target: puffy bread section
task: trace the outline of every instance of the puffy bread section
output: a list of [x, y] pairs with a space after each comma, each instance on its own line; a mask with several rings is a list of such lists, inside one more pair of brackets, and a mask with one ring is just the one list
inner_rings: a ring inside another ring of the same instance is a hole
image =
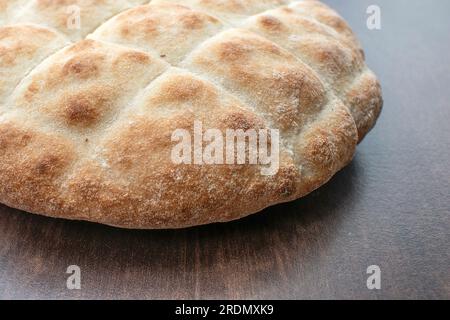
[[315, 122], [304, 128], [300, 135], [294, 138], [294, 152], [297, 165], [301, 168], [302, 174], [301, 188], [303, 194], [307, 194], [324, 184], [328, 180], [352, 160], [358, 140], [358, 132], [353, 117], [340, 100], [332, 100], [329, 105], [319, 116]]
[[207, 81], [188, 72], [177, 69], [171, 69], [153, 82], [146, 89], [133, 111], [125, 116], [126, 121], [119, 121], [110, 129], [96, 155], [82, 164], [69, 180], [68, 191], [74, 198], [74, 203], [84, 203], [86, 208], [75, 218], [88, 219], [94, 217], [104, 223], [125, 226], [135, 226], [138, 220], [140, 227], [182, 227], [220, 221], [229, 221], [258, 211], [272, 203], [288, 201], [296, 196], [300, 174], [292, 159], [285, 150], [281, 151], [281, 166], [277, 175], [270, 177], [261, 175], [259, 166], [251, 165], [178, 165], [172, 162], [171, 151], [175, 143], [170, 140], [176, 129], [185, 129], [193, 135], [193, 121], [201, 121], [204, 129], [218, 129], [224, 132], [229, 128], [244, 130], [266, 128], [267, 124], [238, 101]]
[[286, 49], [307, 64], [319, 74], [321, 79], [329, 84], [328, 88], [333, 91], [345, 104], [352, 114], [358, 129], [359, 141], [362, 141], [366, 134], [373, 128], [380, 113], [383, 105], [381, 87], [375, 75], [366, 67], [363, 52], [353, 33], [346, 22], [333, 10], [319, 2], [310, 0], [292, 4], [288, 7], [284, 7], [271, 10], [250, 18], [242, 23], [242, 27], [259, 34]]
[[314, 118], [326, 103], [327, 99], [324, 86], [315, 72], [292, 55], [275, 44], [253, 33], [240, 29], [232, 29], [216, 36], [205, 43], [190, 55], [181, 65], [186, 68], [202, 75], [221, 85], [234, 95], [242, 99], [258, 113], [271, 120], [271, 125], [283, 131], [297, 130]]
[[20, 9], [21, 8], [29, 2], [29, 0], [0, 0], [0, 26], [13, 23], [15, 22], [15, 18], [17, 14]]
[[175, 4], [152, 4], [144, 6], [140, 6], [122, 13], [112, 19], [104, 24], [93, 34], [88, 38], [116, 43], [133, 47], [146, 51], [155, 52], [172, 64], [178, 64], [191, 51], [200, 43], [220, 32], [223, 28], [223, 24], [217, 19], [205, 13], [193, 10], [184, 6]]
[[0, 123], [0, 178], [2, 182], [0, 186], [0, 193], [2, 197], [2, 202], [23, 210], [28, 210], [37, 213], [57, 212], [62, 213], [64, 198], [60, 191], [60, 185], [66, 173], [76, 160], [75, 147], [70, 141], [54, 132], [50, 133], [44, 133], [32, 128], [25, 127], [21, 121], [9, 121]]
[[[252, 113], [254, 119], [244, 127], [259, 128], [265, 128], [265, 123], [252, 112], [249, 110], [250, 108], [234, 97], [228, 94], [205, 79], [195, 75], [188, 71], [174, 67], [172, 67], [148, 86], [141, 95], [139, 104], [142, 108], [134, 108], [133, 113], [140, 112], [153, 116], [163, 116], [167, 114], [182, 113], [190, 112], [194, 119], [197, 114], [202, 117], [207, 113], [214, 115], [228, 109], [241, 109], [248, 114], [246, 118], [248, 120]], [[214, 123], [215, 118], [205, 119], [212, 125], [224, 125], [219, 122]], [[230, 128], [234, 128], [235, 124], [228, 123]]]
[[253, 15], [272, 8], [289, 3], [289, 0], [155, 0], [151, 3], [172, 3], [181, 4], [196, 9], [205, 11], [212, 15], [231, 23], [236, 22], [236, 21], [248, 16]]
[[59, 127], [80, 130], [96, 130], [103, 126], [107, 126], [109, 121], [114, 119], [116, 113], [129, 105], [142, 88], [167, 69], [168, 65], [157, 57], [153, 57], [146, 53], [115, 45], [102, 43], [91, 40], [85, 40], [62, 50], [45, 61], [22, 82], [14, 93], [10, 104], [28, 113], [42, 115]]
[[351, 42], [355, 46], [359, 48], [362, 54], [363, 54], [360, 44], [347, 22], [335, 11], [333, 9], [319, 1], [313, 0], [294, 1], [290, 6], [290, 8], [294, 9], [298, 14], [302, 14], [311, 18], [315, 19], [320, 22], [332, 28], [337, 32], [345, 37], [347, 41]]
[[343, 98], [345, 104], [349, 107], [358, 128], [359, 137], [359, 141], [362, 141], [369, 131], [374, 127], [383, 107], [383, 101], [380, 83], [373, 72], [367, 69], [367, 70], [354, 80], [353, 84], [351, 85]]
[[135, 1], [99, 0], [30, 0], [28, 4], [23, 8], [15, 18], [17, 22], [23, 22], [34, 23], [51, 28], [53, 28], [66, 35], [73, 41], [77, 41], [82, 39], [108, 19], [120, 12], [139, 4], [149, 2], [147, 1]]
[[68, 42], [65, 38], [48, 29], [34, 25], [22, 24], [24, 25], [13, 25], [4, 27], [0, 27], [0, 104], [8, 97], [23, 78], [36, 66], [48, 56], [65, 46]]
[[259, 34], [283, 47], [313, 68], [330, 86], [338, 92], [353, 79], [355, 73], [360, 72], [364, 66], [364, 59], [359, 48], [350, 42], [342, 41], [342, 36], [333, 29], [297, 12], [293, 8], [283, 7], [273, 10], [267, 11], [259, 15], [253, 16], [242, 23], [242, 27]]

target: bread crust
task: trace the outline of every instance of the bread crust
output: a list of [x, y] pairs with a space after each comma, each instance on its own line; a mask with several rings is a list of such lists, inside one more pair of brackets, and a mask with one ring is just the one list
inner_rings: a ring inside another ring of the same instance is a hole
[[[258, 0], [182, 0], [126, 1], [92, 0], [32, 1], [26, 6], [23, 1], [0, 1], [0, 181], [0, 202], [15, 208], [52, 217], [91, 221], [125, 228], [148, 229], [179, 228], [238, 219], [257, 212], [269, 206], [299, 198], [318, 188], [352, 160], [356, 146], [374, 126], [383, 106], [381, 91], [377, 78], [366, 66], [362, 49], [348, 25], [338, 14], [318, 1]], [[260, 175], [261, 165], [177, 165], [171, 161], [172, 133], [178, 129], [191, 129], [195, 121], [201, 121], [205, 127], [219, 129], [279, 129], [281, 137], [280, 168], [274, 176]], [[66, 30], [64, 7], [77, 4], [82, 10], [83, 28], [74, 31]]]

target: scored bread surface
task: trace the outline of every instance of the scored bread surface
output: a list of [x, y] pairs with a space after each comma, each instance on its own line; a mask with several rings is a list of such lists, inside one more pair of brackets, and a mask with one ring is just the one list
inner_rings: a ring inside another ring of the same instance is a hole
[[[132, 0], [0, 0], [0, 202], [19, 209], [48, 216], [91, 221], [127, 228], [177, 228], [238, 219], [273, 205], [302, 197], [324, 184], [353, 158], [356, 146], [374, 125], [382, 108], [381, 90], [375, 75], [366, 67], [363, 51], [348, 25], [337, 13], [318, 1], [258, 0]], [[195, 121], [202, 121], [204, 128], [231, 129], [271, 128], [281, 130], [280, 168], [276, 175], [264, 176], [257, 165], [178, 165], [171, 162], [172, 134], [178, 128], [191, 130]], [[68, 28], [68, 16], [71, 5], [80, 7], [80, 28]]]

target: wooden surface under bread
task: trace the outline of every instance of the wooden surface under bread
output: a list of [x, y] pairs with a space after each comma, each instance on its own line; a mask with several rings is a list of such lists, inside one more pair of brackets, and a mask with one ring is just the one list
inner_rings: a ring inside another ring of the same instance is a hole
[[[450, 298], [450, 57], [450, 3], [445, 0], [420, 1], [382, 0], [375, 1], [382, 8], [382, 31], [371, 31], [366, 28], [366, 9], [373, 1], [359, 0], [345, 1], [329, 0], [325, 2], [339, 11], [350, 23], [365, 48], [368, 63], [378, 76], [383, 86], [385, 105], [383, 113], [377, 125], [359, 147], [354, 161], [328, 184], [304, 199], [267, 209], [265, 213], [232, 223], [176, 231], [128, 231], [87, 223], [57, 220], [26, 214], [0, 205], [0, 298], [166, 298], [170, 299], [217, 298], [259, 298], [282, 299], [319, 298]], [[376, 264], [382, 268], [382, 290], [371, 291], [366, 288], [366, 267]], [[66, 290], [66, 270], [69, 265], [79, 265], [82, 272], [82, 291]]]

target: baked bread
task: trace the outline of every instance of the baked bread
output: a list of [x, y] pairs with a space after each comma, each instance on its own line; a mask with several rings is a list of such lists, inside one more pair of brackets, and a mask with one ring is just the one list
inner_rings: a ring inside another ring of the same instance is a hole
[[[259, 211], [269, 206], [302, 197], [324, 184], [339, 170], [351, 161], [357, 145], [374, 125], [382, 107], [381, 89], [375, 76], [365, 65], [363, 51], [346, 22], [332, 10], [318, 1], [258, 0], [153, 0], [35, 0], [0, 0], [0, 202], [12, 207], [47, 216], [90, 221], [127, 228], [178, 228], [237, 219]], [[203, 165], [175, 164], [170, 157], [173, 149], [172, 133], [179, 128], [191, 129], [196, 120], [209, 128], [242, 130], [272, 128], [280, 131], [280, 168], [275, 175], [261, 175], [261, 165]], [[79, 7], [79, 24], [74, 28], [69, 22]]]

